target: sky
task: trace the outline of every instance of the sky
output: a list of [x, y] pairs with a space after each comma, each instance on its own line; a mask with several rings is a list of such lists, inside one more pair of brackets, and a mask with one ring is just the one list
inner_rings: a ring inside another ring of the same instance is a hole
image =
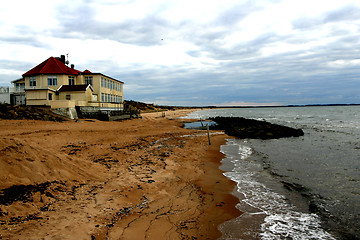
[[11, 81], [20, 78], [22, 74], [49, 58], [68, 54], [68, 61], [81, 71], [88, 69], [93, 72], [99, 72], [124, 82], [124, 99], [164, 105], [189, 106], [230, 106], [353, 103], [360, 103], [360, 0], [177, 0], [12, 0], [0, 2], [0, 86], [10, 86]]

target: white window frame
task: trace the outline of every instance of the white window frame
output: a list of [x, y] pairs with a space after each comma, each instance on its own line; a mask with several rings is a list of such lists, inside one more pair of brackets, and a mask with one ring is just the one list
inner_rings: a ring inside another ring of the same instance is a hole
[[86, 85], [91, 84], [89, 85], [93, 86], [93, 76], [85, 76], [85, 83]]
[[36, 86], [36, 76], [33, 76], [29, 78], [29, 83], [30, 87]]
[[48, 86], [57, 86], [57, 76], [48, 76], [47, 78], [48, 82]]
[[75, 77], [73, 76], [68, 76], [68, 81], [69, 85], [75, 85]]

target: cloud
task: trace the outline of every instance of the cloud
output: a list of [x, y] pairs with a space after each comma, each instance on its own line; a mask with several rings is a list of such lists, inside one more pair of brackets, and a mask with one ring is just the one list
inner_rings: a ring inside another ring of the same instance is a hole
[[[88, 39], [96, 40], [105, 39], [116, 41], [122, 43], [143, 46], [150, 46], [159, 45], [164, 37], [164, 33], [166, 33], [166, 29], [177, 27], [178, 26], [172, 26], [164, 19], [155, 15], [148, 15], [138, 19], [122, 19], [109, 22], [97, 17], [99, 11], [96, 5], [89, 4], [85, 1], [75, 5], [65, 5], [61, 6], [57, 9], [56, 16], [59, 22], [59, 28], [53, 30], [52, 34], [57, 37], [63, 38]], [[121, 8], [122, 6], [115, 5], [114, 8]], [[118, 18], [118, 16], [114, 16], [114, 20]]]
[[300, 30], [311, 28], [316, 28], [324, 25], [330, 23], [337, 23], [347, 21], [355, 21], [360, 20], [360, 7], [353, 4], [349, 4], [349, 5], [342, 6], [341, 8], [329, 11], [317, 16], [313, 17], [303, 17], [296, 19], [292, 22], [293, 27], [296, 29], [302, 29]]
[[349, 4], [349, 5], [344, 6], [339, 9], [337, 9], [328, 13], [326, 17], [324, 18], [324, 22], [333, 22], [346, 21], [350, 20], [351, 21], [356, 20], [360, 20], [360, 7], [357, 6], [353, 4]]
[[125, 99], [130, 99], [164, 104], [185, 105], [211, 105], [231, 103], [286, 104], [323, 103], [327, 101], [352, 102], [359, 100], [357, 79], [359, 78], [359, 44], [360, 5], [350, 0], [338, 1], [334, 0], [322, 1], [305, 0], [298, 2], [279, 0], [268, 1], [230, 0], [219, 1], [191, 0], [176, 1], [160, 0], [102, 1], [66, 0], [55, 3], [48, 1], [40, 2], [46, 5], [46, 11], [38, 10], [31, 5], [27, 5], [27, 10], [15, 15], [22, 19], [14, 19], [14, 14], [21, 1], [16, 0], [6, 5], [0, 3], [0, 20], [5, 23], [0, 26], [0, 44], [4, 46], [0, 60], [0, 84], [5, 83], [17, 78], [23, 73], [51, 56], [69, 53], [69, 60], [80, 70], [89, 69], [96, 72], [101, 72], [125, 82]]

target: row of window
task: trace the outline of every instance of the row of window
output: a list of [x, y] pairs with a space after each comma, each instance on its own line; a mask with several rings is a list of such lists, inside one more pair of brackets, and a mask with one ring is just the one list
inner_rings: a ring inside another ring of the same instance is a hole
[[102, 87], [118, 91], [121, 91], [121, 87], [122, 87], [121, 83], [114, 81], [101, 77], [101, 87]]
[[[91, 76], [85, 76], [85, 84], [88, 85], [90, 84], [92, 87], [93, 83], [93, 77]], [[68, 76], [68, 84], [71, 85], [75, 85], [75, 80], [74, 76]]]
[[[47, 77], [48, 85], [49, 86], [56, 86], [57, 84], [57, 76], [49, 76]], [[30, 77], [29, 80], [29, 85], [32, 86], [36, 86], [36, 77], [34, 76], [32, 77]], [[69, 81], [70, 83], [70, 80]]]
[[[47, 76], [48, 86], [56, 86], [57, 84], [57, 76]], [[93, 85], [93, 77], [91, 76], [85, 76], [85, 84], [88, 85], [88, 84]], [[29, 78], [29, 85], [32, 86], [36, 86], [36, 77], [34, 76]], [[71, 85], [75, 85], [75, 80], [74, 76], [68, 76], [68, 84]]]
[[112, 102], [121, 103], [122, 101], [122, 96], [119, 96], [110, 94], [102, 93], [101, 96], [101, 101], [104, 102]]

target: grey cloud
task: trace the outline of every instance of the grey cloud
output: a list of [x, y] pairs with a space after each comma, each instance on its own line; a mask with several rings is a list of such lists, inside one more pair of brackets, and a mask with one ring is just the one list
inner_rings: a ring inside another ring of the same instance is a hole
[[42, 38], [38, 36], [38, 34], [37, 30], [35, 30], [26, 26], [20, 25], [15, 25], [17, 26], [13, 26], [13, 31], [7, 35], [1, 35], [0, 38], [0, 42], [2, 42], [12, 44], [23, 45], [40, 48], [50, 48], [50, 45], [43, 41], [42, 42]]
[[11, 81], [21, 78], [23, 73], [35, 66], [34, 65], [34, 63], [25, 62], [20, 59], [18, 61], [4, 60], [0, 60], [0, 69], [10, 69], [14, 71], [18, 71], [19, 73], [20, 74], [12, 73], [4, 74], [0, 74], [0, 86], [9, 86], [11, 85]]
[[[233, 101], [276, 102], [287, 104], [324, 103], [332, 101], [329, 96], [343, 96], [338, 98], [338, 102], [351, 101], [357, 87], [358, 70], [353, 66], [347, 66], [340, 72], [325, 63], [342, 59], [358, 59], [358, 53], [355, 49], [359, 49], [358, 36], [352, 35], [335, 28], [331, 34], [338, 36], [338, 41], [312, 49], [275, 54], [268, 57], [261, 57], [260, 51], [266, 46], [279, 43], [301, 44], [313, 39], [305, 39], [301, 34], [282, 36], [272, 32], [265, 32], [254, 40], [246, 42], [240, 42], [229, 49], [222, 46], [223, 39], [233, 32], [232, 24], [240, 21], [253, 12], [261, 8], [249, 1], [244, 5], [240, 5], [221, 13], [216, 20], [215, 25], [202, 25], [185, 21], [176, 24], [168, 22], [155, 15], [145, 16], [141, 19], [110, 23], [105, 23], [95, 19], [96, 9], [86, 4], [82, 7], [63, 10], [58, 12], [58, 17], [61, 27], [54, 33], [61, 37], [67, 37], [93, 39], [109, 39], [121, 42], [144, 46], [159, 45], [165, 34], [171, 31], [176, 31], [178, 40], [191, 42], [198, 46], [200, 50], [186, 52], [189, 56], [196, 57], [206, 56], [218, 60], [225, 60], [216, 68], [208, 70], [195, 69], [190, 66], [176, 66], [172, 68], [157, 66], [152, 69], [143, 70], [140, 66], [135, 65], [127, 69], [118, 69], [117, 73], [103, 71], [125, 82], [126, 91], [125, 98], [142, 101], [150, 101], [156, 97], [160, 101], [170, 103], [176, 98], [176, 102], [189, 105], [200, 105]], [[309, 28], [316, 28], [327, 22], [342, 21], [351, 18], [356, 19], [357, 9], [351, 6], [327, 14], [318, 18], [298, 19], [292, 23], [294, 28], [305, 31]], [[109, 69], [117, 63], [109, 63]], [[196, 100], [188, 98], [192, 95]], [[350, 12], [348, 17], [343, 16]]]
[[303, 18], [293, 21], [292, 24], [293, 28], [298, 29], [305, 29], [312, 28], [319, 25], [323, 23], [323, 20], [318, 18]]
[[126, 20], [122, 22], [117, 22], [109, 23], [103, 22], [94, 18], [97, 10], [90, 5], [84, 4], [85, 7], [79, 6], [69, 10], [67, 6], [59, 9], [58, 13], [58, 17], [61, 27], [52, 33], [59, 37], [61, 37], [95, 39], [108, 39], [120, 42], [143, 46], [159, 45], [170, 26], [165, 20], [155, 15], [145, 16], [141, 19], [131, 20]]
[[349, 5], [334, 11], [328, 13], [326, 17], [324, 18], [324, 22], [334, 22], [348, 20], [359, 20], [360, 18], [360, 8], [357, 7], [353, 5]]
[[360, 18], [360, 8], [354, 5], [348, 5], [344, 7], [333, 11], [331, 11], [326, 13], [322, 16], [320, 16], [312, 18], [300, 18], [292, 22], [292, 24], [295, 29], [301, 29], [314, 28], [327, 23], [343, 21], [350, 20], [359, 20]]
[[21, 35], [19, 31], [19, 35], [13, 36], [0, 36], [0, 42], [2, 42], [14, 44], [18, 44], [30, 46], [35, 47], [44, 47], [45, 44], [37, 39], [36, 38], [27, 36], [22, 33]]
[[259, 10], [263, 8], [263, 7], [258, 5], [255, 1], [247, 1], [247, 2], [236, 5], [228, 9], [221, 13], [214, 23], [216, 25], [225, 25], [227, 26], [235, 24], [242, 20], [254, 12]]
[[[1, 68], [6, 69], [11, 69], [17, 71], [24, 71], [24, 73], [32, 67], [34, 67], [33, 64], [34, 63], [25, 62], [20, 59], [18, 60], [20, 61], [6, 60], [0, 60], [0, 64]], [[19, 77], [21, 77], [20, 75]]]

